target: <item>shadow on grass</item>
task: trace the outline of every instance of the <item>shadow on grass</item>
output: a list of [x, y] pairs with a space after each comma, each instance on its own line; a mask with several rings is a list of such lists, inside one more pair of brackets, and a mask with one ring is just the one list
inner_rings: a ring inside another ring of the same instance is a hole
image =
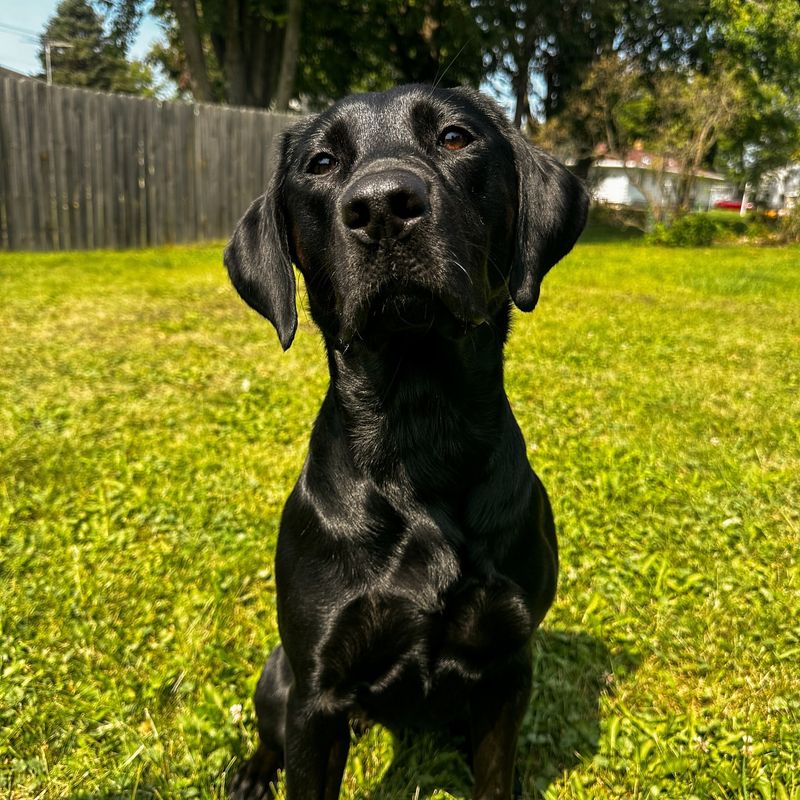
[[[612, 654], [601, 640], [580, 631], [539, 630], [533, 639], [533, 691], [530, 705], [521, 729], [517, 755], [517, 768], [524, 800], [540, 799], [553, 782], [574, 770], [597, 753], [600, 739], [600, 706], [602, 695], [613, 691], [615, 682], [623, 679], [638, 667], [637, 660], [622, 650]], [[392, 762], [376, 787], [368, 793], [369, 800], [406, 800], [410, 798], [430, 796], [436, 790], [444, 790], [457, 797], [470, 797], [472, 793], [472, 777], [465, 754], [467, 741], [445, 735], [410, 733], [394, 740]], [[130, 792], [74, 795], [71, 800], [116, 800], [132, 796]], [[161, 797], [163, 786], [160, 781], [158, 786], [138, 785], [136, 795], [143, 797]], [[217, 796], [224, 796], [221, 787]]]
[[579, 243], [586, 244], [595, 244], [629, 242], [643, 241], [644, 233], [641, 229], [634, 227], [613, 226], [594, 222], [590, 220], [579, 239]]
[[603, 695], [612, 692], [615, 682], [634, 671], [638, 665], [637, 659], [625, 652], [612, 653], [602, 641], [581, 631], [541, 631], [534, 641], [533, 694], [530, 707], [521, 731], [517, 762], [525, 798], [540, 798], [554, 780], [574, 769], [582, 762], [590, 759], [598, 752], [600, 733], [600, 702]]
[[[540, 630], [534, 638], [533, 693], [530, 706], [521, 730], [517, 758], [517, 767], [524, 798], [540, 798], [555, 779], [575, 768], [598, 752], [600, 732], [600, 698], [612, 690], [616, 677], [628, 674], [636, 668], [636, 661], [626, 653], [612, 655], [603, 642], [583, 632]], [[431, 734], [405, 737], [396, 741], [393, 761], [377, 788], [371, 795], [372, 800], [395, 800], [417, 796], [426, 796], [436, 789], [444, 789], [452, 795], [470, 797], [472, 789], [472, 778], [465, 758], [454, 747], [454, 742]]]

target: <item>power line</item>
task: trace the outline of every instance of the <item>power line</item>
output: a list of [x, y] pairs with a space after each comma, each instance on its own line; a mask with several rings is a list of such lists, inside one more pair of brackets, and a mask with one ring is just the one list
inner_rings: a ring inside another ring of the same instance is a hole
[[34, 30], [11, 25], [4, 23], [0, 22], [0, 28], [9, 32], [16, 33], [32, 35], [38, 36], [39, 32]]

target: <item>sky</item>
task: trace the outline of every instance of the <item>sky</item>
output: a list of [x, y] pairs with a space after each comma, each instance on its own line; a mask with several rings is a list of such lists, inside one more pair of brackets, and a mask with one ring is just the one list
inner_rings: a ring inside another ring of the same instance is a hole
[[[58, 0], [0, 0], [0, 65], [27, 74], [41, 72], [41, 66], [37, 57], [38, 37], [44, 28], [47, 21], [53, 15], [58, 4]], [[135, 59], [143, 58], [153, 41], [160, 37], [160, 30], [156, 21], [150, 16], [142, 21], [137, 37], [132, 46], [129, 56]]]

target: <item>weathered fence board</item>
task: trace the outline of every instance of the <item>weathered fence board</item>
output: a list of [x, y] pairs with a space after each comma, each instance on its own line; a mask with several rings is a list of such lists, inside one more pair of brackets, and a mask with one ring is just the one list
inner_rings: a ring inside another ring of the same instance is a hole
[[139, 247], [228, 237], [249, 202], [264, 190], [274, 166], [274, 138], [297, 118], [253, 109], [183, 103], [172, 103], [56, 86], [9, 76], [0, 78], [0, 250], [42, 250]]

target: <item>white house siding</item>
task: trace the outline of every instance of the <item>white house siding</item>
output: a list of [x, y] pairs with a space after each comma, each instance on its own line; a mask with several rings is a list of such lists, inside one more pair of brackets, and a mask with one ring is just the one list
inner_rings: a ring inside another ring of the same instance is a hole
[[598, 178], [594, 188], [594, 197], [602, 202], [617, 205], [636, 206], [645, 204], [643, 194], [633, 186], [628, 176], [620, 169], [610, 169]]
[[[656, 206], [667, 205], [674, 202], [678, 175], [670, 172], [664, 173], [659, 182], [659, 173], [654, 170], [639, 166], [624, 166], [620, 160], [603, 159], [594, 166], [590, 178], [595, 200], [606, 204], [640, 207], [647, 206], [646, 194]], [[734, 189], [722, 176], [711, 173], [696, 175], [693, 191], [693, 206], [697, 209], [705, 210], [713, 206], [713, 202], [733, 196]]]
[[769, 208], [778, 210], [784, 208], [791, 209], [800, 202], [800, 165], [790, 165], [790, 166], [774, 170], [765, 175], [761, 184], [759, 194]]

